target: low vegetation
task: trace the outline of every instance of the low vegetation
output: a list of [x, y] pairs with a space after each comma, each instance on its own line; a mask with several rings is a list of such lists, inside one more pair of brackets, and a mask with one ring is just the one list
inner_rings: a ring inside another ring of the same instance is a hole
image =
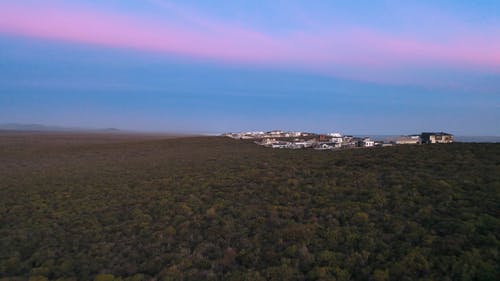
[[0, 135], [0, 280], [9, 280], [219, 280], [500, 280], [500, 144], [464, 144], [404, 146], [327, 152], [308, 150], [270, 150], [255, 145], [251, 142], [218, 137], [197, 137], [170, 139], [125, 138], [102, 142], [74, 137], [62, 141], [43, 135], [17, 137]]

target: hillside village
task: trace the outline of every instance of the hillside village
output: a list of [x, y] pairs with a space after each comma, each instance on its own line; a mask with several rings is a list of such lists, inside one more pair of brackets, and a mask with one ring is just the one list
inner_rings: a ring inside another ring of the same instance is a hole
[[349, 135], [343, 135], [339, 133], [321, 134], [301, 132], [293, 132], [278, 130], [266, 132], [250, 132], [228, 133], [222, 135], [228, 137], [235, 139], [254, 139], [256, 144], [271, 148], [303, 149], [308, 148], [319, 150], [352, 149], [353, 148], [365, 148], [381, 146], [385, 146], [417, 144], [453, 143], [453, 135], [442, 132], [424, 132], [420, 134], [401, 136], [395, 139], [388, 141], [375, 141], [368, 137], [356, 137]]

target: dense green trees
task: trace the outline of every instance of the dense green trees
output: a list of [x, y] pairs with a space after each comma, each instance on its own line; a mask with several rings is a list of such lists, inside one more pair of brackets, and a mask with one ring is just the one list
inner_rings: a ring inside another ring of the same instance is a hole
[[340, 151], [282, 150], [265, 149], [248, 142], [215, 137], [156, 140], [133, 139], [108, 142], [70, 140], [56, 145], [50, 140], [38, 135], [37, 141], [22, 139], [0, 143], [0, 278], [19, 280], [159, 280], [499, 280], [500, 218], [500, 144], [466, 144], [407, 146]]

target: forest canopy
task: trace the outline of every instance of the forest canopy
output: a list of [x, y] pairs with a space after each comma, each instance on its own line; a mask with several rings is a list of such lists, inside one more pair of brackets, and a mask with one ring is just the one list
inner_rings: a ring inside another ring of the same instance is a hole
[[0, 136], [0, 280], [90, 280], [103, 281], [126, 280], [486, 280], [500, 280], [500, 144], [461, 144], [400, 146], [339, 151], [287, 150], [264, 149], [247, 141], [216, 137], [200, 137], [161, 139], [121, 139], [114, 142], [79, 140], [78, 136], [68, 137], [39, 135], [25, 136]]

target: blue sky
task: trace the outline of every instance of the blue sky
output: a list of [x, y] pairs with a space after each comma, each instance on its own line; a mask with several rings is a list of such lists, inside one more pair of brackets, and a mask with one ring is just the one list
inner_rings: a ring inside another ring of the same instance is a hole
[[220, 1], [216, 4], [198, 1], [55, 1], [21, 1], [0, 2], [0, 10], [16, 11], [19, 16], [0, 19], [0, 123], [40, 123], [52, 125], [104, 128], [108, 127], [144, 131], [218, 132], [228, 131], [285, 129], [324, 132], [339, 131], [351, 134], [406, 134], [424, 131], [442, 130], [461, 135], [500, 135], [500, 35], [500, 3], [496, 1], [371, 1], [353, 1], [345, 2], [317, 1], [313, 3], [284, 1]]

